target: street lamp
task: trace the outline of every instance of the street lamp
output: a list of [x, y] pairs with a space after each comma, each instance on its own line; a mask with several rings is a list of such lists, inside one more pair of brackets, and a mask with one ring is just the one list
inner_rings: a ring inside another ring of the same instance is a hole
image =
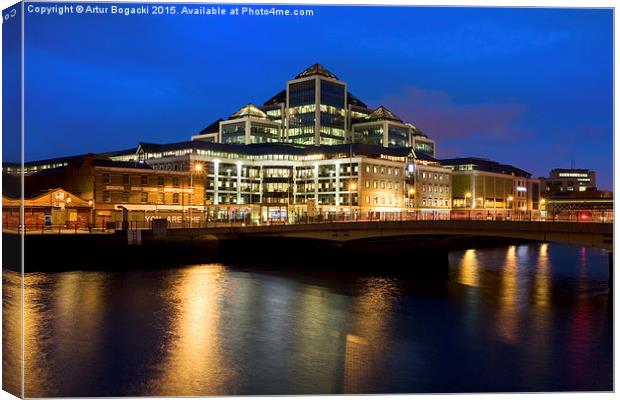
[[194, 200], [193, 179], [194, 173], [199, 174], [203, 169], [203, 165], [199, 163], [195, 163], [191, 169], [190, 170], [190, 192], [191, 192], [190, 196], [189, 209], [189, 218], [190, 220], [189, 227], [192, 228], [192, 211]]

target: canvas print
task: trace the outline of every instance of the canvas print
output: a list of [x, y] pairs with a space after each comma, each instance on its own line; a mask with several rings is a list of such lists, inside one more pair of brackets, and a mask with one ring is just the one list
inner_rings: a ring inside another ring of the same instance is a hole
[[2, 31], [3, 100], [2, 167], [2, 390], [18, 397], [74, 397], [388, 394], [613, 391], [613, 8], [436, 7], [404, 4], [384, 5], [55, 2], [24, 1], [4, 8]]

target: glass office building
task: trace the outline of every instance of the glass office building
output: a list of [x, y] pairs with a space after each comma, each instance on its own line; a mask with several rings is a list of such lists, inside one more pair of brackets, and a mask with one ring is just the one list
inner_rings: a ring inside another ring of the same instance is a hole
[[[266, 101], [259, 107], [250, 104], [237, 112], [227, 120], [219, 120], [192, 137], [193, 140], [234, 144], [269, 143], [276, 142], [319, 146], [352, 143], [372, 144], [387, 147], [412, 147], [433, 157], [435, 156], [435, 143], [411, 123], [407, 123], [383, 106], [373, 109], [349, 92], [347, 84], [317, 62], [286, 82], [285, 88]], [[249, 126], [241, 121], [242, 118], [253, 119]]]

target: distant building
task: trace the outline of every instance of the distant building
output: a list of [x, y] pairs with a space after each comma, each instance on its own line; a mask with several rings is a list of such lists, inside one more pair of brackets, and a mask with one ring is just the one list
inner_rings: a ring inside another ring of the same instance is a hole
[[587, 190], [596, 190], [596, 172], [588, 169], [562, 169], [558, 168], [550, 171], [548, 178], [544, 178], [545, 191], [547, 196], [551, 196], [563, 193], [574, 192], [583, 192]]
[[452, 169], [452, 208], [454, 217], [460, 215], [475, 218], [494, 218], [511, 219], [538, 218], [540, 214], [540, 180], [531, 178], [531, 174], [516, 167], [484, 159], [468, 157], [470, 158], [457, 158], [441, 160], [441, 165]]

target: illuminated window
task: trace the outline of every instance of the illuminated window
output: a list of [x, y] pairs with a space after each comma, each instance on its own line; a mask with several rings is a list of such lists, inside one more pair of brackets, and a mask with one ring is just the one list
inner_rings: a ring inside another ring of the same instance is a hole
[[172, 203], [175, 204], [179, 204], [179, 193], [173, 193], [172, 198]]

